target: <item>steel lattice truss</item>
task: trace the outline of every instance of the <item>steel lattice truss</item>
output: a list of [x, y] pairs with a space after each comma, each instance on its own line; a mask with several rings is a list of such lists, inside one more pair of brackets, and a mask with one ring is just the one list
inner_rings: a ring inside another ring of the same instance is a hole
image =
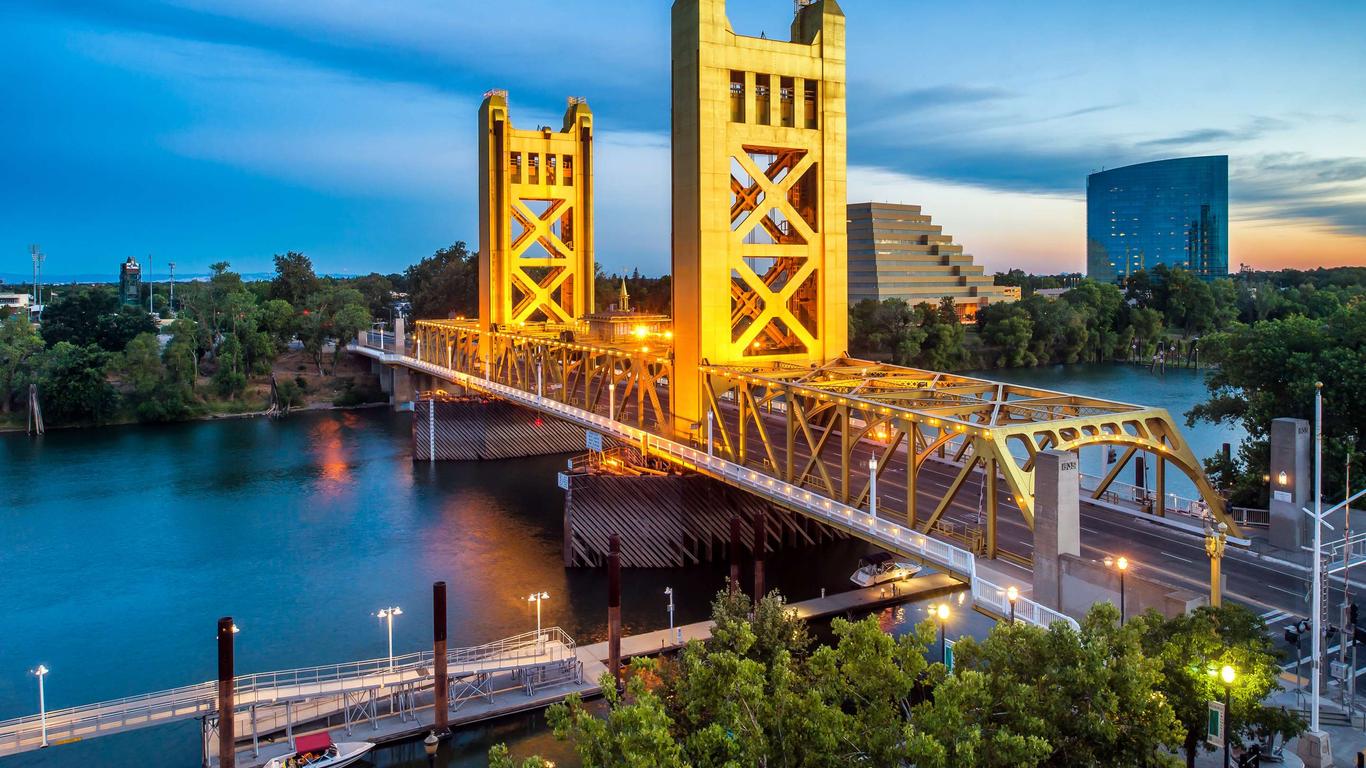
[[[868, 506], [869, 459], [875, 459], [879, 479], [890, 472], [906, 479], [905, 521], [927, 532], [936, 525], [967, 480], [980, 468], [987, 477], [1004, 479], [1006, 491], [1031, 529], [1034, 521], [1034, 457], [1043, 450], [1077, 451], [1090, 446], [1114, 445], [1124, 453], [1091, 495], [1101, 498], [1133, 455], [1143, 451], [1155, 459], [1155, 499], [1165, 495], [1165, 469], [1170, 464], [1190, 478], [1213, 514], [1239, 536], [1241, 532], [1201, 470], [1200, 464], [1166, 410], [951, 374], [845, 358], [820, 366], [805, 367], [788, 364], [701, 365], [704, 411], [700, 418], [672, 412], [672, 355], [667, 342], [657, 339], [625, 344], [564, 341], [565, 325], [525, 326], [514, 332], [484, 332], [468, 321], [418, 321], [418, 355], [427, 361], [478, 375], [590, 411], [605, 413], [653, 432], [702, 444], [705, 421], [710, 421], [719, 455], [847, 504]], [[956, 476], [933, 510], [917, 510], [915, 487], [920, 469], [933, 456], [959, 463]], [[987, 555], [996, 555], [997, 482], [983, 483], [988, 524], [983, 544]], [[490, 355], [481, 355], [481, 341], [488, 343]]]

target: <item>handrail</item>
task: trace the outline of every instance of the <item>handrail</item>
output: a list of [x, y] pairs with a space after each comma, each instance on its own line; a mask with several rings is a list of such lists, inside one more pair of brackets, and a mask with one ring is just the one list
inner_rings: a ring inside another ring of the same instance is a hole
[[[217, 709], [217, 683], [212, 681], [45, 712], [50, 741], [91, 727], [99, 731], [105, 723], [149, 722], [161, 714], [165, 722], [214, 713]], [[421, 680], [432, 675], [434, 653], [427, 650], [394, 657], [392, 667], [387, 657], [334, 664], [240, 675], [233, 679], [236, 699], [251, 699], [253, 695], [305, 684], [319, 687], [307, 695], [335, 695], [345, 691], [345, 684], [379, 676], [378, 685], [410, 681], [414, 674]], [[447, 654], [448, 666], [455, 672], [482, 665], [501, 668], [561, 663], [575, 659], [576, 642], [560, 627], [554, 626], [475, 646], [450, 649]], [[28, 715], [0, 721], [0, 745], [20, 745], [25, 739], [35, 739], [42, 726], [41, 715]], [[321, 690], [327, 684], [339, 685], [338, 690]]]
[[[614, 419], [501, 383], [404, 355], [380, 351], [384, 363], [402, 365], [469, 386], [473, 386], [614, 436], [630, 443], [640, 445], [684, 468], [713, 474], [753, 493], [785, 506], [795, 507], [836, 527], [852, 531], [890, 550], [930, 562], [969, 582], [976, 605], [1008, 616], [1004, 589], [977, 576], [975, 554], [894, 522], [883, 520], [863, 510], [826, 498], [805, 489]], [[1016, 619], [1045, 626], [1063, 620], [1076, 629], [1080, 625], [1071, 617], [1021, 596], [1016, 602]]]

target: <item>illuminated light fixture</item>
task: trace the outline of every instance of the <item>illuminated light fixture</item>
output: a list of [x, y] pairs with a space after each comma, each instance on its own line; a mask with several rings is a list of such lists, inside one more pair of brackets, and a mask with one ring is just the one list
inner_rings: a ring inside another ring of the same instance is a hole
[[1278, 483], [1283, 487], [1288, 486], [1288, 474], [1284, 471], [1280, 471], [1277, 476]]

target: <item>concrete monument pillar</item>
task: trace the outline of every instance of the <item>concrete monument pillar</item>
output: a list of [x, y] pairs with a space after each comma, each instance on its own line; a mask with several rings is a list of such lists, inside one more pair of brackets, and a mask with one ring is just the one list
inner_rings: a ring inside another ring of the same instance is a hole
[[1297, 553], [1302, 545], [1309, 543], [1310, 531], [1307, 517], [1301, 509], [1309, 503], [1312, 491], [1311, 467], [1311, 429], [1308, 420], [1289, 418], [1273, 419], [1271, 426], [1269, 479], [1270, 493], [1270, 542], [1275, 547]]
[[1080, 556], [1079, 499], [1079, 469], [1077, 455], [1070, 452], [1050, 450], [1037, 453], [1035, 460], [1035, 501], [1033, 598], [1043, 605], [1058, 610], [1062, 609], [1061, 581], [1062, 575], [1061, 557], [1065, 555]]

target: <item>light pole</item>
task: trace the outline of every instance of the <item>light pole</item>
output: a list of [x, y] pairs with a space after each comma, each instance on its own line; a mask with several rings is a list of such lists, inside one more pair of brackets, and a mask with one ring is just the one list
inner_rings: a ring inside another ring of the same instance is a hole
[[1237, 674], [1231, 665], [1224, 665], [1219, 673], [1224, 685], [1223, 762], [1224, 768], [1230, 768], [1230, 709], [1231, 687]]
[[875, 527], [877, 514], [877, 473], [878, 463], [876, 457], [870, 457], [867, 463], [869, 474], [869, 507], [871, 519], [870, 524], [870, 528]]
[[1010, 625], [1013, 626], [1015, 622], [1016, 603], [1019, 596], [1019, 590], [1014, 586], [1010, 586], [1007, 590], [1006, 595], [1009, 606], [1009, 615]]
[[610, 383], [608, 388], [609, 392], [609, 419], [616, 419], [615, 394], [615, 382]]
[[1315, 459], [1313, 556], [1311, 665], [1311, 716], [1310, 731], [1316, 733], [1320, 731], [1320, 709], [1319, 705], [1322, 629], [1321, 613], [1322, 569], [1321, 547], [1322, 519], [1321, 501], [1322, 497], [1321, 474], [1322, 446], [1322, 382], [1315, 382]]
[[1217, 530], [1211, 527], [1209, 517], [1205, 523], [1205, 550], [1210, 559], [1210, 603], [1213, 608], [1221, 607], [1221, 562], [1226, 546], [1228, 524], [1222, 522], [1218, 523]]
[[939, 624], [940, 634], [941, 656], [941, 661], [947, 668], [946, 635], [946, 624], [951, 612], [947, 603], [940, 603], [934, 610]]
[[534, 602], [536, 606], [536, 628], [537, 652], [540, 653], [542, 636], [541, 635], [541, 605], [542, 601], [549, 598], [548, 593], [541, 591], [530, 595], [526, 598], [528, 602]]
[[706, 415], [707, 418], [706, 429], [707, 453], [709, 457], [713, 455], [714, 413], [709, 409]]
[[38, 678], [41, 731], [41, 747], [45, 748], [49, 746], [47, 728], [45, 705], [44, 678], [49, 672], [45, 665], [41, 664], [31, 672]]
[[671, 634], [674, 629], [674, 614], [675, 608], [673, 596], [674, 594], [671, 587], [666, 587], [664, 593], [669, 599], [667, 609], [669, 617], [669, 627]]
[[393, 620], [395, 616], [402, 615], [402, 608], [395, 606], [381, 609], [375, 614], [379, 619], [387, 621], [388, 639], [388, 666], [391, 671], [394, 665], [393, 662], [394, 655], [393, 650]]
[[1104, 562], [1107, 568], [1113, 567], [1118, 571], [1119, 577], [1119, 585], [1121, 624], [1125, 622], [1126, 614], [1125, 575], [1129, 565], [1127, 558], [1122, 556], [1116, 559], [1106, 555]]

